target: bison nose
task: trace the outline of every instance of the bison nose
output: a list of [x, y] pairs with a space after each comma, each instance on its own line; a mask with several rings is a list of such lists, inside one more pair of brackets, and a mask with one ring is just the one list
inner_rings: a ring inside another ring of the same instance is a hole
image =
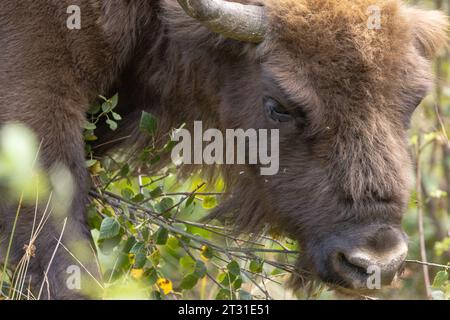
[[[374, 280], [378, 280], [380, 285], [390, 285], [403, 264], [407, 254], [407, 242], [403, 234], [400, 230], [389, 227], [382, 227], [368, 237], [362, 246], [341, 251], [335, 255], [335, 262], [334, 264], [336, 273], [352, 287], [356, 289], [372, 289], [369, 284], [369, 279]], [[378, 277], [378, 279], [373, 278]]]

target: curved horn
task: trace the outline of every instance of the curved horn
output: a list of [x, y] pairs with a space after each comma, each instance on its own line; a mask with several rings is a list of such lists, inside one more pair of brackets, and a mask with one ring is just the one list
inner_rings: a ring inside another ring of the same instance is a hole
[[177, 0], [187, 14], [200, 22], [213, 32], [218, 33], [226, 37], [242, 41], [256, 43], [262, 42], [266, 33], [267, 25], [265, 17], [265, 11], [263, 7], [254, 5], [246, 5], [234, 2], [230, 2], [221, 0]]

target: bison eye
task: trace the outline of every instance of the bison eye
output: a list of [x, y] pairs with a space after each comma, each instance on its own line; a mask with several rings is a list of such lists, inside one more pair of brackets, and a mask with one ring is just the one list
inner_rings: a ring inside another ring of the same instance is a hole
[[271, 119], [278, 122], [287, 122], [292, 120], [292, 116], [289, 113], [283, 106], [283, 105], [274, 99], [269, 97], [265, 97], [264, 100], [264, 104], [266, 111]]

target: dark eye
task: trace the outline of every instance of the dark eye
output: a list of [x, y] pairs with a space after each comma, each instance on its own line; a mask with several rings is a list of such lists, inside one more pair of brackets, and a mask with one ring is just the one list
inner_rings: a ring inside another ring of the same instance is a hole
[[264, 106], [269, 117], [275, 121], [280, 122], [287, 122], [292, 120], [293, 119], [291, 115], [289, 113], [279, 102], [274, 99], [269, 97], [265, 97], [264, 100]]

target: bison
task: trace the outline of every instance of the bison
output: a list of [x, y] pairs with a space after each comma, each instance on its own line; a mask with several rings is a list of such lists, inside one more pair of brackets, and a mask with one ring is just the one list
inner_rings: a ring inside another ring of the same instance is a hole
[[[69, 170], [75, 183], [73, 200], [67, 204], [67, 224], [62, 243], [87, 248], [77, 258], [61, 248], [55, 252], [64, 215], [52, 215], [35, 244], [36, 252], [30, 263], [31, 289], [38, 290], [46, 282], [43, 298], [84, 298], [85, 294], [66, 287], [67, 267], [79, 263], [83, 265], [83, 285], [94, 289], [100, 279], [85, 213], [89, 183], [84, 157], [83, 127], [88, 107], [98, 96], [119, 92], [121, 99], [119, 109], [125, 122], [114, 134], [104, 128], [99, 144], [103, 152], [119, 148], [131, 150], [145, 146], [149, 139], [136, 129], [143, 109], [159, 117], [158, 137], [166, 136], [173, 128], [199, 120], [207, 127], [223, 130], [236, 128], [280, 129], [280, 171], [274, 176], [260, 176], [258, 165], [230, 166], [208, 169], [221, 171], [231, 194], [212, 215], [232, 220], [240, 231], [259, 231], [265, 224], [278, 229], [299, 241], [303, 252], [297, 266], [330, 285], [357, 290], [365, 289], [369, 266], [379, 267], [383, 284], [389, 284], [398, 272], [407, 254], [407, 238], [401, 228], [402, 217], [407, 201], [411, 167], [406, 138], [411, 115], [429, 90], [431, 82], [431, 60], [446, 43], [447, 19], [439, 12], [410, 7], [397, 0], [241, 0], [237, 2], [218, 0], [22, 0], [18, 1], [0, 0], [0, 124], [21, 123], [32, 129], [41, 142], [39, 160], [47, 172], [60, 165]], [[24, 205], [17, 223], [9, 264], [17, 265], [29, 238], [36, 206]], [[1, 253], [3, 257], [14, 222], [16, 208], [2, 192], [0, 202]], [[81, 28], [67, 28], [68, 6], [78, 6], [81, 16]], [[125, 142], [107, 143], [123, 136], [130, 136]], [[44, 210], [45, 202], [36, 204], [41, 215]], [[371, 14], [380, 13], [373, 24]]]

